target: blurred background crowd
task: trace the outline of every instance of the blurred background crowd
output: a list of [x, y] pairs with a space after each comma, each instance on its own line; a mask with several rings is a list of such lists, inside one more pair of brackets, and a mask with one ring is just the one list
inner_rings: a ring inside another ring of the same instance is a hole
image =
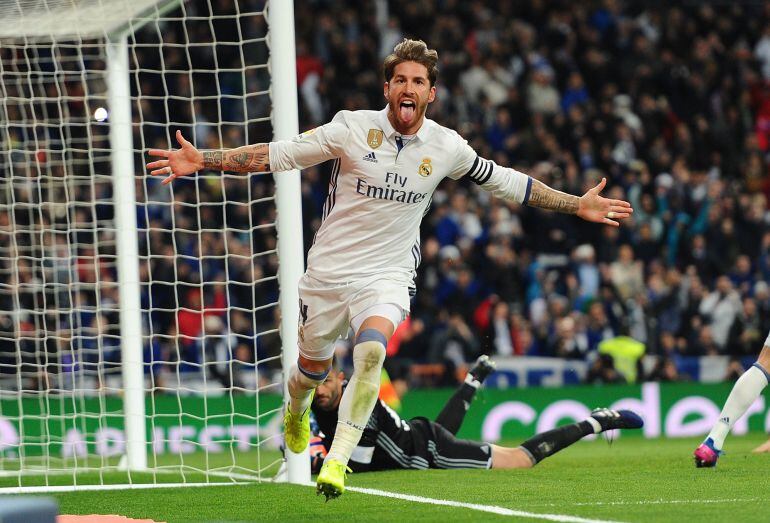
[[[327, 121], [337, 110], [383, 107], [381, 79], [375, 67], [403, 37], [420, 37], [439, 52], [440, 68], [437, 97], [427, 116], [460, 132], [481, 156], [515, 167], [565, 192], [581, 194], [606, 176], [609, 196], [630, 200], [636, 212], [617, 229], [495, 200], [471, 183], [445, 181], [439, 188], [422, 226], [422, 259], [412, 317], [388, 351], [406, 361], [447, 361], [459, 365], [483, 353], [498, 356], [529, 355], [586, 359], [601, 367], [607, 360], [596, 356], [600, 342], [626, 335], [644, 344], [646, 353], [662, 357], [647, 378], [680, 380], [676, 362], [682, 357], [708, 355], [753, 356], [761, 347], [770, 327], [770, 257], [768, 150], [770, 135], [770, 6], [746, 3], [694, 3], [682, 7], [611, 1], [588, 2], [394, 1], [373, 3], [315, 2], [298, 16], [298, 70], [306, 126]], [[612, 373], [597, 372], [594, 379], [615, 379]], [[310, 185], [307, 193], [323, 192]]]
[[[761, 3], [640, 3], [609, 0], [506, 2], [491, 0], [303, 0], [295, 12], [301, 129], [308, 129], [329, 121], [337, 111], [383, 108], [381, 61], [403, 37], [421, 38], [440, 52], [437, 97], [427, 116], [459, 132], [481, 156], [518, 169], [566, 193], [581, 194], [607, 177], [606, 195], [630, 201], [636, 212], [617, 229], [496, 200], [468, 180], [442, 182], [422, 226], [422, 258], [411, 315], [388, 346], [390, 374], [408, 380], [415, 363], [445, 369], [438, 382], [445, 383], [482, 353], [498, 357], [535, 356], [584, 360], [590, 365], [587, 381], [625, 381], [601, 343], [635, 340], [654, 361], [632, 379], [692, 380], [685, 370], [690, 357], [725, 355], [736, 361], [728, 373], [741, 373], [741, 359], [757, 354], [770, 328], [770, 176], [770, 5]], [[138, 179], [142, 263], [147, 351], [158, 376], [187, 360], [185, 370], [199, 369], [207, 360], [236, 361], [236, 365], [209, 365], [212, 375], [226, 387], [237, 386], [239, 371], [258, 359], [265, 374], [279, 366], [275, 303], [277, 294], [272, 177], [206, 176], [175, 182], [173, 193], [153, 179]], [[211, 0], [217, 21], [165, 27], [165, 42], [196, 41], [200, 46], [134, 47], [137, 172], [146, 160], [142, 150], [169, 145], [170, 132], [179, 127], [202, 148], [232, 147], [270, 139], [268, 86], [264, 22], [259, 16], [237, 16], [230, 1]], [[305, 169], [302, 180], [305, 244], [309, 248], [326, 198], [330, 165]], [[114, 265], [91, 264], [92, 279], [114, 281]], [[100, 290], [82, 292], [79, 301], [96, 306]], [[82, 222], [94, 227], [99, 220], [95, 211], [83, 210]], [[99, 322], [93, 314], [85, 319], [100, 337]], [[0, 211], [0, 224], [10, 226], [6, 211]], [[146, 30], [137, 40], [160, 38]], [[188, 2], [188, 15], [202, 8]], [[191, 97], [166, 98], [165, 92]], [[247, 44], [227, 45], [241, 37]]]

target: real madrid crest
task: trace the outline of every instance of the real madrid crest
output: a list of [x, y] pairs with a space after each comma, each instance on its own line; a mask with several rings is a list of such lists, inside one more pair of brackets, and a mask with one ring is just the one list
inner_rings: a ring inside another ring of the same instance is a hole
[[432, 172], [431, 158], [423, 158], [422, 162], [419, 166], [418, 171], [419, 174], [424, 177], [428, 177]]
[[367, 142], [369, 146], [374, 149], [378, 148], [382, 144], [383, 140], [383, 131], [379, 129], [369, 129], [367, 137]]

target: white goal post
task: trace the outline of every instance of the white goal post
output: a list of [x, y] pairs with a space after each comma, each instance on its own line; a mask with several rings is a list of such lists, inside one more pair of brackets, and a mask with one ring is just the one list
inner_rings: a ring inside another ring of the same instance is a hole
[[309, 481], [309, 457], [281, 452], [283, 370], [297, 359], [297, 282], [304, 268], [299, 172], [243, 175], [203, 172], [165, 187], [144, 172], [147, 149], [177, 147], [174, 134], [178, 128], [200, 148], [230, 147], [298, 135], [293, 3], [279, 0], [0, 0], [0, 29], [0, 493], [32, 491], [60, 486], [91, 488], [109, 484], [189, 484], [270, 480], [283, 462], [289, 482]]

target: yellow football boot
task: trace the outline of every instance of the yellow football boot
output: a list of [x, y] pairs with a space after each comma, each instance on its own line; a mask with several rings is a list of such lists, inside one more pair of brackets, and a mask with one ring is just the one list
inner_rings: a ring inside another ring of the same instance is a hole
[[[285, 442], [288, 449], [295, 453], [302, 453], [308, 445], [310, 436], [310, 407], [309, 405], [301, 415], [292, 414], [287, 405], [285, 412], [283, 421]], [[313, 395], [315, 391], [311, 392], [311, 404]]]
[[325, 461], [317, 477], [317, 494], [324, 494], [327, 500], [336, 498], [343, 494], [345, 489], [345, 484], [346, 472], [352, 472], [346, 465], [334, 459]]

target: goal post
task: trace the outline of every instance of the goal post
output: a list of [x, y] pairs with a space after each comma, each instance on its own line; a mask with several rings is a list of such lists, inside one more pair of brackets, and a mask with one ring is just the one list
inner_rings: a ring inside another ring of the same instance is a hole
[[289, 482], [306, 483], [310, 477], [308, 453], [283, 455], [281, 427], [284, 372], [297, 358], [297, 282], [304, 268], [299, 172], [242, 175], [202, 172], [165, 187], [143, 171], [149, 147], [178, 147], [173, 135], [178, 128], [200, 148], [232, 147], [298, 135], [293, 2], [254, 0], [16, 0], [0, 22], [0, 465], [0, 493], [65, 485], [93, 488], [109, 484], [190, 484], [270, 480], [283, 462]]
[[125, 421], [126, 465], [129, 470], [142, 471], [147, 468], [142, 337], [138, 251], [138, 236], [136, 216], [135, 169], [134, 164], [129, 73], [127, 36], [123, 30], [107, 37], [106, 44], [108, 105], [111, 111], [110, 134], [112, 178], [114, 186], [117, 268], [119, 287], [119, 326], [121, 334], [121, 371], [123, 383], [123, 404]]
[[[299, 254], [283, 257], [278, 270], [282, 288], [280, 302], [281, 318], [281, 338], [283, 342], [282, 360], [284, 369], [288, 369], [298, 360], [298, 330], [299, 307], [297, 283], [304, 270], [301, 200], [295, 196], [301, 193], [299, 170], [293, 170], [276, 174], [278, 247], [281, 252]], [[298, 110], [293, 6], [293, 2], [274, 2], [269, 6], [268, 13], [269, 39], [271, 55], [270, 64], [272, 84], [273, 118], [274, 140], [290, 139], [298, 134]], [[287, 480], [292, 483], [306, 483], [310, 476], [310, 462], [307, 450], [299, 455], [287, 450], [286, 454], [287, 468]], [[284, 396], [288, 398], [288, 379], [284, 379]]]

